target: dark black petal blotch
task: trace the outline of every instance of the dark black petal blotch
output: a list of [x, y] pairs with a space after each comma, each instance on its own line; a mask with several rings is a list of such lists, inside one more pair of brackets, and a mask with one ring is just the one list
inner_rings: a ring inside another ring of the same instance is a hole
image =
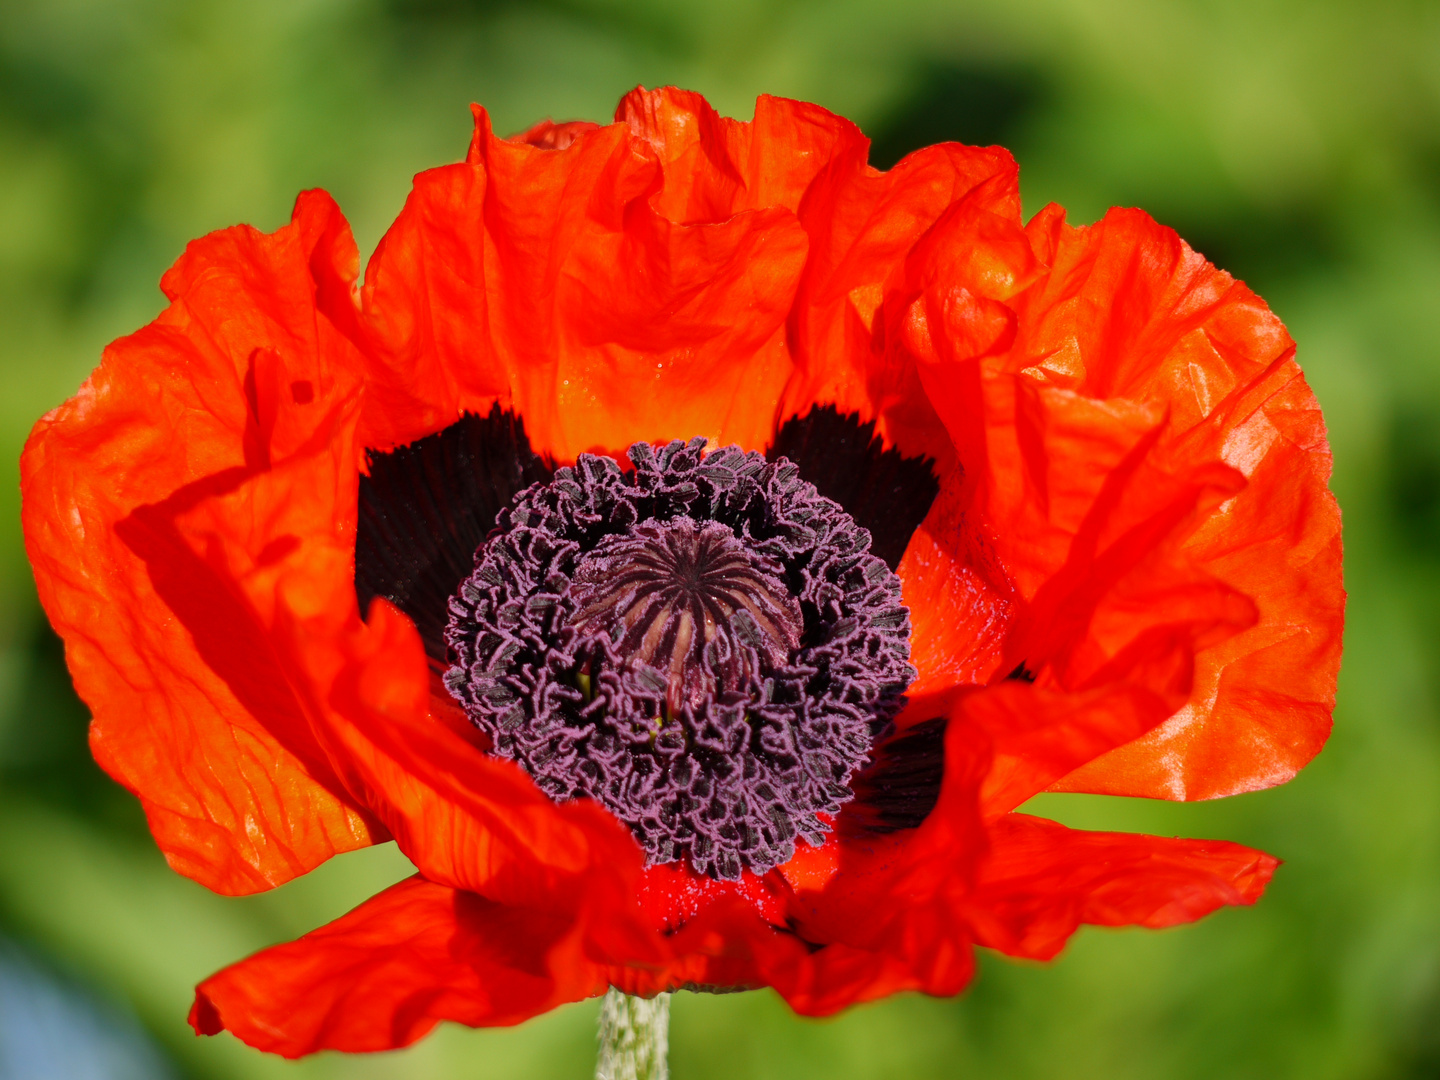
[[531, 448], [521, 419], [497, 406], [485, 417], [469, 414], [440, 431], [392, 451], [367, 453], [368, 473], [360, 478], [354, 581], [362, 614], [376, 595], [390, 599], [416, 623], [429, 658], [440, 665], [447, 661], [444, 634], [450, 597], [473, 568], [475, 553], [495, 524], [496, 517], [525, 487], [550, 480], [553, 471]]
[[931, 458], [904, 456], [896, 447], [885, 448], [872, 421], [862, 423], [857, 414], [842, 414], [833, 406], [815, 406], [802, 417], [791, 417], [780, 428], [767, 455], [773, 460], [784, 458], [794, 462], [804, 479], [815, 485], [820, 494], [839, 503], [858, 525], [871, 533], [871, 550], [893, 570], [897, 568], [914, 532], [925, 519], [940, 489]]

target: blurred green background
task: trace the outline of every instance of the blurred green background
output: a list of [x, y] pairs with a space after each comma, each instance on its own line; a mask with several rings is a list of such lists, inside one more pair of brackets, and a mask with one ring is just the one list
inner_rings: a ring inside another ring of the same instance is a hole
[[[1050, 796], [1038, 808], [1074, 825], [1232, 838], [1287, 860], [1261, 904], [1164, 933], [1083, 930], [1057, 964], [1041, 967], [985, 957], [975, 986], [955, 1001], [900, 997], [820, 1023], [795, 1019], [771, 993], [675, 997], [672, 1039], [675, 1078], [1023, 1077], [1440, 1077], [1440, 99], [1440, 5], [1402, 0], [976, 0], [699, 0], [214, 0], [8, 0], [0, 5], [0, 456], [7, 480], [0, 488], [0, 1076], [585, 1078], [592, 1065], [594, 1004], [566, 1008], [511, 1031], [443, 1030], [409, 1051], [354, 1060], [329, 1054], [291, 1065], [222, 1038], [197, 1040], [184, 1023], [193, 983], [221, 965], [325, 922], [408, 870], [392, 845], [343, 857], [271, 895], [220, 899], [166, 870], [133, 801], [93, 766], [57, 642], [40, 617], [19, 535], [15, 461], [31, 423], [77, 388], [108, 340], [141, 326], [162, 308], [156, 281], [188, 239], [235, 222], [280, 226], [298, 190], [323, 185], [341, 202], [367, 254], [399, 209], [414, 172], [464, 154], [472, 99], [488, 105], [500, 130], [520, 130], [541, 117], [605, 119], [630, 86], [674, 83], [701, 90], [725, 113], [748, 118], [759, 91], [815, 100], [856, 120], [874, 139], [877, 165], [932, 141], [1002, 142], [1018, 155], [1027, 214], [1056, 199], [1085, 223], [1113, 204], [1140, 205], [1260, 292], [1290, 327], [1329, 422], [1346, 525], [1349, 630], [1335, 734], [1324, 755], [1288, 787], [1202, 806]], [[107, 1069], [35, 1063], [48, 1030], [54, 1055], [104, 1047]]]

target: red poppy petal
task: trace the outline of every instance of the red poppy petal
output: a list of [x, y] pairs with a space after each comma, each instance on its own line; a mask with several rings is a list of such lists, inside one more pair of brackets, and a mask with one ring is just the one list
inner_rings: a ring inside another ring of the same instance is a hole
[[791, 211], [780, 207], [738, 211], [718, 221], [684, 224], [657, 211], [666, 179], [653, 145], [621, 125], [581, 133], [562, 151], [495, 139], [484, 110], [477, 110], [477, 137], [468, 163], [421, 174], [401, 216], [378, 248], [366, 277], [365, 297], [377, 358], [364, 431], [367, 446], [408, 441], [444, 426], [464, 410], [484, 412], [497, 399], [518, 409], [534, 447], [563, 461], [592, 448], [614, 453], [636, 440], [704, 435], [717, 441], [763, 447], [773, 424], [774, 404], [790, 368], [783, 327], [804, 261], [806, 240]]
[[1070, 229], [1053, 207], [1032, 221], [1028, 232], [1052, 273], [1018, 301], [1021, 331], [1008, 362], [1011, 369], [1038, 362], [1050, 379], [1070, 379], [1081, 392], [1110, 394], [1165, 403], [1169, 423], [1158, 450], [1177, 464], [1224, 460], [1249, 481], [1243, 491], [1214, 511], [1183, 549], [1196, 566], [1254, 600], [1259, 616], [1250, 630], [1199, 650], [1190, 702], [1162, 728], [1078, 772], [1060, 785], [1065, 789], [1170, 798], [1209, 798], [1268, 786], [1286, 781], [1319, 750], [1328, 734], [1340, 653], [1344, 601], [1338, 507], [1329, 492], [1330, 454], [1319, 408], [1293, 359], [1294, 345], [1283, 326], [1258, 297], [1188, 248], [1176, 235], [1137, 211], [1113, 211], [1089, 229]]
[[1016, 818], [1007, 812], [1069, 773], [1077, 763], [1089, 761], [1153, 728], [1173, 710], [1176, 692], [1160, 693], [1143, 665], [1128, 671], [1138, 679], [1119, 678], [1088, 690], [1071, 690], [1016, 679], [959, 693], [939, 710], [947, 718], [943, 780], [937, 803], [919, 827], [879, 836], [849, 828], [842, 814], [838, 838], [808, 859], [829, 866], [782, 868], [795, 887], [789, 921], [810, 939], [914, 957], [917, 965], [930, 955], [960, 955], [952, 939], [965, 920], [968, 900], [987, 864], [986, 840]]
[[[947, 420], [956, 426], [985, 425], [983, 441], [970, 440], [965, 484], [944, 490], [922, 534], [922, 574], [911, 573], [913, 592], [946, 570], [955, 584], [939, 586], [977, 603], [975, 619], [918, 614], [916, 618], [953, 645], [952, 655], [927, 664], [927, 690], [941, 677], [978, 679], [1019, 670], [1077, 692], [1119, 679], [1140, 683], [1182, 705], [1191, 688], [1193, 653], [1254, 623], [1257, 612], [1248, 598], [1192, 565], [1180, 549], [1202, 521], [1239, 488], [1241, 477], [1220, 463], [1201, 463], [1176, 471], [1159, 457], [1157, 418], [1146, 409], [1096, 402], [1067, 391], [1032, 388], [1017, 377], [977, 370], [967, 379], [964, 364], [922, 363], [922, 376], [946, 399]], [[959, 524], [947, 534], [934, 527], [948, 516]]]
[[[944, 932], [936, 936], [921, 916], [904, 922], [891, 925], [889, 933], [867, 949], [842, 942], [816, 948], [788, 932], [752, 922], [747, 933], [732, 922], [726, 929], [725, 945], [733, 952], [746, 952], [759, 983], [774, 988], [797, 1013], [813, 1016], [831, 1015], [850, 1006], [910, 990], [939, 995], [957, 994], [974, 974], [973, 956], [963, 929], [957, 933], [954, 920], [944, 920]], [[703, 940], [707, 927], [696, 926], [693, 939]], [[684, 936], [676, 945], [683, 948], [688, 938]]]
[[[100, 765], [140, 797], [157, 841], [174, 868], [223, 893], [247, 893], [277, 885], [333, 855], [385, 836], [338, 783], [274, 657], [264, 629], [178, 531], [177, 518], [206, 497], [233, 488], [286, 452], [353, 390], [357, 360], [348, 341], [313, 306], [318, 292], [341, 306], [352, 293], [358, 258], [347, 226], [328, 195], [310, 193], [299, 198], [292, 223], [269, 236], [242, 226], [195, 241], [162, 281], [172, 305], [149, 327], [112, 345], [79, 395], [37, 423], [22, 460], [25, 534], [43, 605], [62, 638], [77, 688], [92, 709], [91, 746]], [[287, 403], [309, 401], [311, 420], [290, 423]]]
[[969, 930], [958, 904], [968, 891], [984, 848], [985, 828], [980, 814], [979, 791], [992, 765], [990, 748], [963, 723], [951, 723], [945, 733], [943, 778], [936, 803], [919, 827], [878, 834], [855, 817], [853, 806], [843, 812], [829, 841], [822, 849], [801, 848], [795, 860], [780, 869], [793, 889], [787, 923], [807, 940], [888, 958], [886, 971], [908, 973], [909, 988], [937, 994], [958, 993], [970, 976]]
[[906, 990], [942, 995], [958, 993], [974, 974], [968, 925], [959, 906], [982, 851], [984, 834], [976, 797], [990, 758], [958, 725], [945, 739], [946, 764], [939, 805], [920, 828], [881, 836], [840, 828], [821, 849], [801, 843], [793, 860], [770, 874], [731, 885], [704, 880], [687, 883], [685, 870], [657, 866], [647, 870], [646, 900], [673, 956], [663, 964], [612, 970], [611, 981], [629, 992], [644, 993], [690, 984], [735, 987], [772, 986], [800, 1013], [823, 1016], [854, 1004]]
[[331, 421], [304, 436], [297, 417], [317, 419], [338, 406], [328, 397], [270, 402], [271, 364], [256, 379], [267, 438], [255, 446], [266, 464], [224, 492], [197, 499], [173, 516], [173, 530], [250, 620], [269, 638], [269, 682], [291, 694], [347, 789], [392, 829], [401, 847], [430, 879], [502, 900], [567, 913], [598, 912], [592, 945], [619, 956], [646, 957], [655, 950], [635, 899], [642, 857], [632, 837], [609, 813], [589, 801], [556, 807], [517, 766], [490, 758], [448, 724], [431, 716], [431, 673], [412, 623], [384, 600], [373, 603], [368, 626], [359, 620], [353, 581], [353, 540], [357, 501], [355, 423], [357, 396], [352, 392]]
[[1286, 782], [1318, 752], [1329, 733], [1342, 640], [1344, 600], [1339, 509], [1325, 487], [1330, 463], [1318, 407], [1293, 361], [1285, 361], [1252, 384], [1253, 393], [1232, 411], [1245, 417], [1217, 434], [1224, 434], [1227, 454], [1251, 483], [1186, 544], [1187, 553], [1212, 574], [1255, 600], [1259, 617], [1251, 629], [1196, 653], [1195, 688], [1188, 703], [1162, 726], [1130, 745], [1117, 749], [1059, 781], [1054, 789], [1181, 799], [1214, 798]]
[[929, 913], [912, 908], [910, 919], [892, 926], [890, 936], [875, 949], [862, 949], [842, 943], [828, 945], [806, 958], [783, 958], [789, 963], [766, 965], [766, 979], [798, 1014], [813, 1016], [829, 1016], [852, 1006], [907, 991], [950, 997], [962, 991], [975, 975], [975, 963], [970, 938], [943, 907], [936, 907]]
[[1005, 641], [1016, 607], [1015, 589], [984, 536], [968, 524], [964, 513], [963, 470], [956, 468], [946, 478], [930, 511], [911, 539], [897, 571], [902, 583], [902, 597], [911, 614], [911, 660], [918, 674], [909, 691], [913, 700], [943, 694], [948, 690], [987, 682], [1003, 661]]
[[[903, 333], [966, 468], [964, 485], [941, 494], [955, 503], [931, 511], [963, 522], [944, 552], [951, 566], [1002, 569], [1014, 593], [997, 675], [1017, 666], [1075, 689], [1144, 669], [1150, 687], [1190, 703], [1159, 732], [1061, 784], [1071, 789], [1177, 797], [1223, 794], [1285, 780], [1324, 743], [1333, 696], [1343, 598], [1339, 576], [1338, 515], [1324, 485], [1330, 463], [1315, 405], [1292, 362], [1290, 338], [1261, 302], [1142, 214], [1116, 211], [1090, 230], [1071, 230], [1049, 211], [1032, 222], [1029, 236], [1041, 266], [988, 282], [970, 268], [914, 258], [931, 278], [924, 301], [912, 305]], [[1004, 588], [995, 587], [980, 610], [990, 621]]]
[[999, 564], [964, 524], [966, 464], [933, 407], [917, 372], [915, 355], [905, 340], [905, 325], [914, 302], [942, 271], [1006, 293], [1034, 277], [1035, 260], [1021, 229], [1017, 169], [1008, 152], [946, 144], [913, 154], [885, 175], [868, 170], [823, 177], [802, 210], [802, 223], [812, 232], [812, 253], [794, 317], [798, 371], [787, 389], [781, 417], [826, 402], [877, 420], [877, 430], [906, 453], [934, 457], [942, 489], [898, 569], [912, 616], [912, 660], [920, 673], [912, 689], [917, 696], [985, 679], [999, 660], [1000, 638], [1008, 624], [1012, 586]]
[[382, 598], [372, 603], [369, 624], [338, 633], [325, 630], [323, 606], [312, 617], [297, 616], [288, 630], [294, 651], [310, 673], [310, 693], [326, 746], [350, 789], [362, 793], [406, 854], [429, 879], [505, 902], [579, 917], [582, 912], [594, 913], [591, 945], [615, 957], [650, 958], [655, 947], [636, 900], [642, 863], [641, 851], [627, 830], [608, 812], [589, 800], [557, 805], [516, 765], [485, 755], [463, 736], [430, 716], [430, 684], [422, 645], [411, 621]]
[[979, 793], [981, 813], [988, 821], [1003, 815], [1071, 772], [1078, 762], [1086, 762], [1151, 730], [1171, 712], [1173, 704], [1146, 686], [1123, 682], [1084, 692], [1064, 692], [1015, 680], [964, 695], [952, 713], [950, 723], [968, 730], [968, 737], [991, 748], [992, 760]]
[[353, 580], [353, 531], [357, 499], [353, 400], [344, 421], [292, 457], [263, 470], [228, 493], [203, 500], [175, 521], [182, 536], [270, 637], [277, 683], [291, 687], [345, 786], [389, 827], [402, 849], [430, 879], [509, 902], [565, 911], [604, 907], [602, 937], [618, 950], [649, 948], [644, 932], [635, 945], [639, 913], [632, 899], [638, 880], [641, 853], [629, 835], [607, 812], [588, 802], [556, 807], [517, 766], [488, 757], [450, 725], [431, 716], [431, 673], [414, 625], [385, 599], [373, 602], [368, 626], [359, 619]]
[[973, 975], [973, 959], [963, 923], [948, 919], [938, 937], [916, 922], [895, 925], [870, 948], [841, 943], [818, 945], [763, 920], [743, 899], [732, 896], [715, 902], [665, 939], [671, 957], [659, 965], [611, 967], [609, 981], [625, 992], [645, 996], [672, 989], [740, 989], [772, 986], [799, 1014], [828, 1015], [850, 1006], [908, 990], [939, 994], [957, 994]]
[[[863, 420], [875, 419], [880, 436], [909, 455], [932, 455], [946, 472], [954, 461], [953, 449], [915, 376], [913, 360], [899, 347], [894, 324], [925, 284], [911, 273], [910, 255], [922, 238], [937, 230], [957, 235], [980, 216], [1011, 220], [1014, 233], [1019, 236], [1018, 170], [1006, 150], [945, 144], [918, 151], [884, 174], [864, 164], [864, 143], [849, 142], [807, 190], [799, 218], [810, 240], [810, 252], [792, 318], [791, 338], [797, 368], [786, 388], [779, 419], [805, 414], [815, 404], [832, 404], [842, 413], [858, 412]], [[973, 228], [958, 238], [962, 250], [979, 251]]]
[[981, 679], [993, 668], [1007, 608], [1008, 583], [962, 540], [956, 499], [962, 474], [952, 442], [929, 401], [898, 330], [903, 314], [924, 286], [927, 270], [913, 256], [916, 248], [975, 253], [987, 249], [978, 236], [1005, 232], [1011, 239], [992, 250], [998, 257], [988, 264], [976, 255], [973, 270], [986, 280], [1014, 280], [1029, 273], [1033, 259], [1021, 232], [1017, 169], [1011, 155], [1000, 149], [945, 144], [918, 151], [884, 174], [864, 165], [865, 144], [847, 144], [808, 190], [799, 215], [810, 239], [810, 253], [790, 324], [796, 364], [779, 411], [780, 422], [824, 404], [875, 422], [882, 440], [911, 456], [931, 456], [942, 481], [942, 492], [898, 569], [912, 616], [912, 659], [920, 675], [911, 690], [916, 696]]
[[973, 977], [975, 966], [968, 929], [945, 901], [906, 904], [904, 917], [884, 922], [882, 932], [872, 936], [865, 947], [839, 941], [816, 948], [796, 939], [784, 949], [772, 944], [758, 955], [755, 968], [764, 984], [773, 987], [798, 1014], [814, 1016], [830, 1015], [851, 1006], [909, 990], [942, 997], [960, 993]]
[[1259, 898], [1279, 862], [1271, 856], [1233, 843], [1071, 830], [1049, 820], [1014, 813], [998, 820], [989, 830], [991, 847], [967, 906], [977, 943], [1017, 956], [1050, 960], [1080, 924], [1158, 928], [1194, 921], [1224, 905], [1249, 905]]
[[199, 1035], [228, 1030], [253, 1047], [293, 1058], [324, 1049], [358, 1052], [392, 1049], [414, 1043], [443, 1019], [475, 1026], [511, 1026], [562, 1004], [604, 992], [604, 971], [585, 956], [579, 927], [565, 919], [523, 906], [507, 906], [416, 877], [396, 884], [339, 919], [294, 941], [267, 949], [210, 977], [199, 985], [189, 1021]]
[[544, 149], [557, 150], [565, 149], [581, 136], [597, 129], [600, 125], [586, 121], [575, 121], [556, 123], [548, 119], [537, 124], [520, 134], [510, 137], [510, 141], [526, 144]]
[[943, 994], [957, 993], [969, 979], [972, 967], [964, 923], [936, 896], [936, 883], [948, 881], [973, 858], [952, 829], [931, 829], [923, 844], [906, 843], [908, 837], [873, 838], [845, 846], [833, 835], [822, 849], [798, 842], [796, 855], [785, 865], [760, 877], [745, 871], [738, 882], [718, 881], [677, 862], [647, 867], [640, 897], [652, 926], [659, 927], [673, 956], [666, 963], [612, 971], [612, 982], [631, 993], [647, 994], [688, 984], [734, 987], [772, 985], [803, 1013], [822, 1014], [904, 989]]
[[685, 224], [722, 222], [743, 211], [777, 207], [797, 212], [818, 175], [834, 168], [841, 159], [852, 165], [861, 164], [868, 142], [853, 123], [813, 104], [765, 95], [757, 97], [753, 121], [746, 122], [720, 116], [699, 93], [667, 87], [649, 91], [639, 87], [621, 100], [614, 117], [637, 140], [645, 143], [659, 160], [665, 177], [661, 190], [652, 197], [651, 206], [667, 220]]

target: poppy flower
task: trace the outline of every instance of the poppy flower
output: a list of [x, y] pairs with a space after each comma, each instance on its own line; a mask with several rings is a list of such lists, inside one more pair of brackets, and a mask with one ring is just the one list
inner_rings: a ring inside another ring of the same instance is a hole
[[139, 798], [171, 867], [227, 895], [270, 889], [340, 853], [393, 838], [419, 871], [331, 924], [224, 969], [200, 984], [191, 1023], [285, 1055], [404, 1046], [442, 1020], [502, 1026], [604, 991], [773, 987], [797, 1012], [818, 1016], [902, 990], [954, 995], [971, 979], [975, 946], [1046, 960], [1083, 924], [1163, 927], [1258, 899], [1277, 860], [1233, 843], [1072, 830], [1019, 809], [1046, 790], [1202, 800], [1284, 783], [1321, 748], [1330, 727], [1343, 613], [1340, 530], [1324, 424], [1285, 329], [1259, 298], [1140, 211], [1118, 210], [1078, 228], [1053, 204], [1022, 221], [1016, 164], [1004, 149], [938, 144], [878, 172], [858, 128], [816, 106], [762, 96], [748, 124], [719, 117], [697, 94], [635, 90], [610, 125], [549, 123], [499, 139], [480, 108], [466, 161], [425, 172], [364, 272], [346, 221], [326, 194], [308, 191], [276, 233], [236, 227], [196, 240], [161, 281], [170, 306], [148, 327], [111, 345], [80, 393], [38, 422], [23, 455], [24, 528], [41, 598], [88, 705], [96, 760]]

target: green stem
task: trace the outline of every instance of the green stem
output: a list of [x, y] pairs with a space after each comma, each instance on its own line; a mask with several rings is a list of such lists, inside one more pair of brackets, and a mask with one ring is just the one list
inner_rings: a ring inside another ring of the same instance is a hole
[[668, 1034], [670, 993], [662, 993], [651, 999], [633, 997], [611, 988], [604, 998], [598, 1020], [599, 1048], [595, 1075], [597, 1080], [668, 1080]]

